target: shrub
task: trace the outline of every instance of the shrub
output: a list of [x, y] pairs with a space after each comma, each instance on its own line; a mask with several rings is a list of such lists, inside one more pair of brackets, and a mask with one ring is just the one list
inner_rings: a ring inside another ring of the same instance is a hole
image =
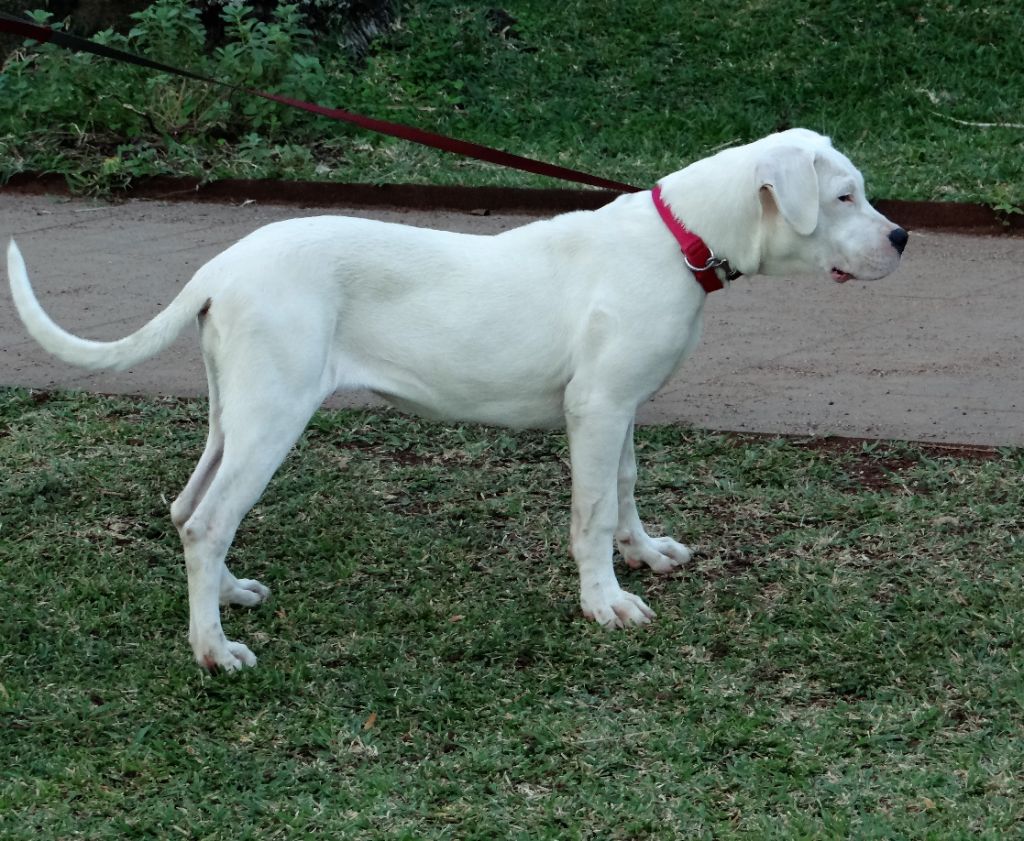
[[[174, 171], [202, 169], [195, 146], [227, 146], [240, 142], [250, 150], [273, 148], [278, 155], [314, 117], [258, 98], [41, 43], [27, 47], [10, 56], [0, 77], [0, 178], [19, 170], [20, 150], [34, 142], [58, 143], [59, 152], [51, 168], [62, 172], [61, 159], [99, 151], [106, 156], [100, 171], [87, 174], [84, 180], [95, 179], [94, 188], [115, 187], [141, 172], [160, 171], [159, 160], [174, 159]], [[326, 96], [327, 78], [310, 31], [297, 4], [277, 4], [269, 21], [260, 20], [246, 4], [233, 0], [221, 4], [222, 43], [209, 51], [200, 10], [185, 0], [159, 0], [131, 17], [134, 24], [125, 35], [108, 29], [95, 35], [96, 41], [234, 84], [316, 101]], [[47, 12], [34, 12], [35, 21], [55, 25]]]
[[[321, 37], [330, 37], [342, 44], [352, 55], [359, 57], [364, 56], [371, 40], [390, 27], [396, 16], [395, 0], [294, 0], [305, 26]], [[131, 14], [144, 10], [153, 0], [45, 0], [45, 5], [56, 20], [67, 20], [70, 31], [77, 35], [89, 37], [108, 28], [124, 33], [132, 26]], [[221, 13], [230, 0], [189, 0], [189, 7], [199, 12], [212, 43], [219, 44], [224, 35]], [[280, 0], [246, 0], [246, 5], [257, 19], [264, 22], [271, 22], [277, 9], [285, 3]], [[28, 4], [25, 0], [0, 0], [0, 11], [20, 15]]]

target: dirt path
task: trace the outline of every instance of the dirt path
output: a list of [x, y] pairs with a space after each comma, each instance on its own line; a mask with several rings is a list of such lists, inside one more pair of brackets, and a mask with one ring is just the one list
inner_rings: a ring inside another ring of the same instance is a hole
[[[644, 423], [682, 422], [719, 430], [904, 439], [971, 444], [1024, 446], [1024, 238], [986, 238], [914, 230], [902, 267], [892, 278], [876, 283], [835, 284], [821, 279], [744, 278], [709, 298], [704, 339], [696, 354], [639, 416]], [[259, 225], [290, 216], [348, 212], [405, 223], [491, 234], [530, 221], [528, 216], [327, 209], [132, 200], [118, 205], [0, 193], [0, 238], [17, 237], [43, 304], [59, 323], [82, 335], [104, 340], [129, 334], [166, 304], [204, 261]], [[26, 336], [4, 291], [0, 308], [0, 384], [124, 393], [205, 394], [205, 379], [194, 332], [182, 336], [170, 351], [125, 373], [87, 373], [51, 359]]]

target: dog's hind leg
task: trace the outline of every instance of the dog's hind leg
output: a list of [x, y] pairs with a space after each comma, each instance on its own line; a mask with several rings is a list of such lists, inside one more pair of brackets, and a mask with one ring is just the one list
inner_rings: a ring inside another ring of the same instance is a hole
[[236, 579], [227, 569], [225, 559], [240, 521], [255, 503], [324, 397], [323, 358], [325, 342], [289, 342], [291, 337], [251, 327], [210, 342], [207, 366], [211, 381], [211, 428], [208, 446], [185, 490], [175, 503], [172, 512], [182, 540], [188, 577], [190, 618], [189, 637], [196, 661], [206, 668], [230, 671], [256, 664], [256, 658], [244, 644], [228, 640], [221, 627], [220, 602], [252, 604], [262, 601], [268, 591], [257, 582]]
[[[171, 518], [181, 538], [183, 529], [204, 497], [220, 466], [224, 449], [224, 435], [221, 427], [219, 394], [215, 369], [209, 356], [204, 353], [209, 386], [209, 430], [205, 449], [187, 484], [171, 506]], [[258, 581], [251, 579], [237, 579], [224, 562], [222, 566], [219, 599], [221, 604], [231, 604], [253, 606], [260, 604], [270, 596], [270, 590]]]
[[669, 537], [652, 538], [646, 532], [639, 517], [635, 500], [635, 487], [637, 479], [637, 471], [633, 439], [634, 431], [632, 423], [621, 452], [618, 475], [618, 526], [615, 533], [617, 547], [627, 565], [635, 569], [645, 564], [657, 573], [667, 573], [688, 562], [692, 554], [689, 548]]
[[204, 496], [220, 464], [223, 455], [224, 437], [221, 425], [221, 411], [217, 372], [210, 354], [204, 345], [203, 356], [207, 376], [209, 397], [208, 404], [209, 426], [206, 446], [198, 463], [185, 486], [171, 506], [171, 519], [180, 535], [183, 528]]
[[221, 625], [219, 602], [224, 600], [226, 575], [230, 595], [238, 596], [248, 589], [259, 600], [263, 590], [253, 590], [252, 583], [235, 580], [225, 567], [225, 557], [240, 522], [261, 494], [319, 404], [321, 395], [304, 401], [248, 403], [233, 418], [225, 411], [222, 456], [205, 494], [180, 530], [188, 576], [190, 615], [189, 639], [197, 662], [209, 669], [235, 670], [242, 667], [255, 665], [256, 658], [244, 644], [227, 640]]

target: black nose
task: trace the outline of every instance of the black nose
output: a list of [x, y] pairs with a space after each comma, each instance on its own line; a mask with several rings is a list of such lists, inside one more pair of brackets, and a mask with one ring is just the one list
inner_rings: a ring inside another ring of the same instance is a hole
[[902, 255], [909, 238], [907, 231], [900, 227], [898, 227], [891, 231], [888, 238], [899, 254]]

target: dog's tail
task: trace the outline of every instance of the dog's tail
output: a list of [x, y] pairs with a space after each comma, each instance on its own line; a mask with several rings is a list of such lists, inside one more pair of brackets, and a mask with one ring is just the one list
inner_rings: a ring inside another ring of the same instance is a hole
[[158, 315], [134, 333], [122, 339], [106, 342], [83, 339], [64, 330], [51, 319], [40, 305], [32, 289], [24, 260], [13, 238], [7, 252], [7, 266], [11, 291], [19, 315], [30, 335], [45, 349], [67, 363], [91, 369], [115, 368], [123, 369], [150, 357], [167, 347], [190, 320], [196, 317], [203, 302], [196, 302], [198, 291], [180, 294]]

